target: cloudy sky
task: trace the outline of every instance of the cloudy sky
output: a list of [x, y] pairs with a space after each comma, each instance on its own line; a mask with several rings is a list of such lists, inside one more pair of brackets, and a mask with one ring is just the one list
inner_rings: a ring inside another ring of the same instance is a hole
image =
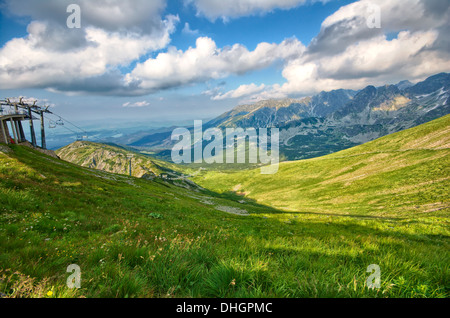
[[[340, 88], [361, 89], [368, 85], [381, 85], [405, 80], [418, 81], [437, 73], [450, 71], [450, 0], [362, 0], [358, 1], [318, 0], [32, 0], [0, 0], [0, 98], [19, 96], [34, 98], [53, 105], [54, 111], [77, 122], [84, 121], [124, 120], [129, 122], [193, 120], [211, 118], [239, 104], [272, 98], [299, 97]], [[67, 21], [71, 13], [66, 10], [70, 4], [78, 4], [81, 10], [81, 28], [68, 28]]]

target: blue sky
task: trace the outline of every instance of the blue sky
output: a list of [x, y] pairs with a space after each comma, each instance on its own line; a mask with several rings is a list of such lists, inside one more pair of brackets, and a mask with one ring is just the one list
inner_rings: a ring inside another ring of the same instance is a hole
[[[212, 118], [240, 104], [266, 99], [308, 96], [322, 91], [342, 88], [361, 89], [368, 85], [381, 85], [406, 79], [418, 81], [436, 73], [450, 71], [448, 34], [450, 17], [449, 1], [399, 0], [322, 1], [302, 0], [226, 0], [145, 0], [110, 1], [108, 7], [99, 5], [100, 1], [74, 0], [2, 0], [0, 8], [0, 98], [24, 96], [52, 105], [55, 112], [78, 123], [126, 122], [132, 125], [154, 121], [165, 122], [169, 125], [181, 121]], [[64, 24], [69, 14], [65, 9], [71, 3], [80, 4], [82, 29], [70, 29]], [[368, 19], [380, 22], [380, 27], [368, 27]]]
[[207, 36], [213, 38], [219, 47], [241, 43], [245, 45], [250, 49], [254, 49], [260, 42], [274, 42], [278, 43], [289, 37], [296, 37], [303, 43], [307, 44], [319, 33], [322, 21], [342, 6], [354, 1], [331, 1], [326, 3], [318, 2], [288, 10], [283, 10], [279, 9], [267, 13], [233, 19], [227, 22], [219, 19], [213, 22], [204, 17], [198, 17], [194, 7], [182, 5], [183, 1], [171, 1], [165, 13], [178, 14], [181, 21], [180, 29], [173, 36], [173, 45], [183, 50], [195, 44], [196, 35], [189, 36], [185, 36], [181, 30], [185, 22], [189, 23], [191, 29], [198, 30], [200, 36]]

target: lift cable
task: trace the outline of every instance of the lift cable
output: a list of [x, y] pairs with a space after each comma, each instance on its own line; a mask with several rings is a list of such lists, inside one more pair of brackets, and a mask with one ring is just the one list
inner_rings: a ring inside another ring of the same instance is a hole
[[[66, 126], [59, 126], [77, 135], [79, 134], [79, 133], [71, 129]], [[46, 116], [44, 116], [44, 118], [51, 122], [55, 122], [54, 121]], [[55, 128], [56, 128], [56, 126], [52, 127]]]
[[76, 128], [82, 132], [87, 135], [88, 133], [83, 129], [76, 125], [64, 118], [58, 115], [59, 114], [51, 113], [53, 114], [60, 119]]
[[87, 139], [88, 134], [85, 130], [72, 123], [71, 122], [52, 112], [51, 114], [59, 118], [59, 122], [60, 122], [58, 125], [58, 121], [55, 121], [45, 116], [44, 117], [51, 122], [56, 123], [55, 127], [52, 128], [56, 128], [57, 125], [58, 126], [64, 128], [69, 131], [77, 135], [77, 139], [81, 139], [78, 136], [82, 135], [79, 133], [81, 132], [77, 132], [69, 128], [65, 125], [64, 125], [62, 121], [66, 122], [80, 131], [84, 134], [83, 139], [86, 137]]

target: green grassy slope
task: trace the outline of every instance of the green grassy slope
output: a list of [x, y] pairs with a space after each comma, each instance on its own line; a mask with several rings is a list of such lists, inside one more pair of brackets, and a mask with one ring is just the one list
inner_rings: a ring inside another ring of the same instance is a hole
[[227, 172], [205, 172], [194, 179], [199, 185], [218, 192], [236, 191], [260, 203], [291, 211], [360, 215], [391, 216], [401, 217], [421, 214], [448, 215], [450, 204], [450, 115], [432, 122], [373, 141], [369, 143], [324, 157], [303, 161], [282, 163], [278, 173], [273, 175], [261, 175], [259, 169], [249, 171]]
[[57, 155], [64, 160], [82, 166], [119, 174], [129, 175], [129, 160], [126, 155], [133, 155], [132, 164], [132, 176], [140, 178], [144, 176], [158, 176], [164, 173], [172, 173], [181, 172], [180, 167], [165, 161], [150, 157], [146, 155], [109, 145], [83, 141], [77, 141], [56, 151]]
[[[449, 240], [448, 220], [435, 216], [411, 218], [354, 217], [308, 213], [289, 213], [263, 206], [230, 194], [201, 193], [177, 187], [162, 180], [149, 181], [80, 167], [39, 153], [21, 146], [0, 146], [0, 292], [12, 297], [449, 297]], [[381, 289], [369, 290], [366, 285], [367, 266], [377, 263], [381, 269]], [[81, 290], [67, 289], [66, 281], [70, 274], [65, 271], [71, 263], [81, 267]], [[246, 212], [247, 216], [235, 215]]]

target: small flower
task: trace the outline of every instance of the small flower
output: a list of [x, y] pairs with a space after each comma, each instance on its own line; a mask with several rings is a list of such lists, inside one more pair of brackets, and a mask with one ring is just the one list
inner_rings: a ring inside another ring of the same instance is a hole
[[47, 294], [48, 297], [51, 297], [53, 294], [52, 290], [51, 292], [50, 290]]

